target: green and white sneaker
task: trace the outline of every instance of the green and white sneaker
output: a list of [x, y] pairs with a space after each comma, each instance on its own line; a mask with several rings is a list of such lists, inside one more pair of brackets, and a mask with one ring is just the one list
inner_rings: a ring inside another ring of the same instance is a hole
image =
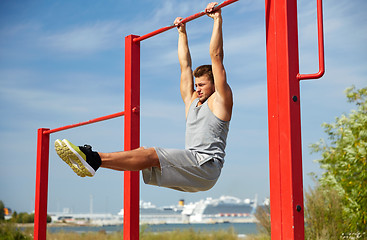
[[90, 177], [94, 176], [96, 170], [100, 167], [101, 163], [101, 159], [98, 153], [93, 151], [91, 145], [78, 146], [80, 147], [74, 145], [66, 139], [62, 140], [57, 139], [55, 142], [55, 149], [60, 158], [69, 165], [76, 174], [81, 177], [89, 176]]

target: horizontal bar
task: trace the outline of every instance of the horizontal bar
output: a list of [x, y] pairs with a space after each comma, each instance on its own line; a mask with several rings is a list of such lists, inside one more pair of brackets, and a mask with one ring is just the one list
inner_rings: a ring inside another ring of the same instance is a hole
[[62, 127], [57, 128], [49, 130], [43, 132], [43, 134], [48, 134], [57, 132], [73, 128], [98, 122], [115, 118], [122, 116], [124, 116], [125, 112], [123, 111], [124, 112], [120, 112], [113, 114], [97, 118], [87, 121], [78, 123], [76, 124], [69, 125]]
[[[139, 42], [154, 36], [169, 30], [176, 27], [174, 24], [169, 26], [161, 28], [150, 33], [144, 35], [140, 37], [133, 39], [134, 42]], [[207, 12], [203, 11], [201, 12], [200, 12], [185, 18], [180, 22], [182, 23], [186, 23], [193, 20], [198, 18], [206, 14], [206, 13]], [[227, 0], [217, 5], [214, 9], [218, 10], [228, 5], [237, 1], [239, 0]]]
[[319, 64], [319, 72], [314, 74], [302, 74], [298, 73], [297, 75], [297, 79], [299, 80], [316, 79], [320, 78], [324, 75], [325, 71], [324, 49], [323, 25], [323, 15], [322, 4], [322, 0], [317, 0], [317, 9], [318, 29], [318, 44]]

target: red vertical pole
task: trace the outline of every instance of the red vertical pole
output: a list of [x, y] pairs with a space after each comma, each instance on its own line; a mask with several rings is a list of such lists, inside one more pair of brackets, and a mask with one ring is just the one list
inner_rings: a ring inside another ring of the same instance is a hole
[[297, 0], [265, 0], [266, 8], [267, 73], [268, 89], [268, 108], [269, 142], [270, 184], [271, 222], [271, 239], [304, 239], [303, 185], [302, 174], [301, 124], [300, 117], [300, 100], [299, 83], [297, 76], [299, 71], [298, 48], [297, 11]]
[[47, 205], [48, 183], [48, 178], [49, 156], [49, 134], [42, 133], [50, 129], [43, 128], [38, 129], [37, 150], [36, 176], [35, 202], [34, 230], [34, 239], [41, 240], [46, 240], [47, 218]]
[[[139, 36], [130, 35], [125, 38], [125, 128], [124, 147], [125, 151], [134, 149], [139, 147], [140, 125], [140, 115], [139, 111], [140, 107], [140, 42], [133, 42], [134, 37], [135, 38]], [[125, 240], [135, 240], [139, 239], [139, 171], [124, 171], [124, 209], [123, 238]]]

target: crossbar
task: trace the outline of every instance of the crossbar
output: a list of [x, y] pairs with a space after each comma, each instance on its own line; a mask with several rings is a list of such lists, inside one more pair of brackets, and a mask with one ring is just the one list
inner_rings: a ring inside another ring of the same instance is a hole
[[112, 114], [97, 118], [87, 121], [69, 125], [53, 129], [44, 131], [43, 134], [49, 134], [65, 130], [78, 127], [81, 126], [90, 124], [98, 122], [115, 118], [126, 115], [125, 114], [125, 112], [123, 111], [121, 112], [120, 112]]
[[[174, 24], [173, 25], [167, 26], [154, 31], [144, 35], [137, 38], [133, 39], [133, 42], [139, 42], [154, 36], [169, 30], [176, 27]], [[182, 23], [186, 23], [193, 20], [198, 18], [206, 14], [205, 10], [198, 13], [192, 15], [183, 19], [181, 22]], [[216, 5], [214, 9], [217, 10], [222, 8], [228, 5], [237, 1], [239, 0], [226, 0], [221, 3], [217, 5]]]

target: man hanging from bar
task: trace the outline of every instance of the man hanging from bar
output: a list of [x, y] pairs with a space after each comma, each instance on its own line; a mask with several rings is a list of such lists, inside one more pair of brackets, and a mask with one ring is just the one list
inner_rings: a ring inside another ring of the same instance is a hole
[[142, 170], [144, 182], [150, 184], [187, 192], [205, 191], [211, 189], [219, 178], [224, 161], [226, 142], [232, 111], [233, 102], [232, 91], [226, 80], [226, 74], [223, 62], [223, 54], [222, 19], [221, 10], [215, 10], [216, 2], [208, 4], [205, 11], [214, 21], [209, 50], [212, 64], [200, 66], [192, 72], [191, 60], [185, 24], [181, 23], [182, 18], [178, 17], [174, 22], [178, 30], [178, 55], [181, 71], [180, 92], [185, 105], [186, 121], [186, 128], [185, 149], [167, 149], [158, 147], [150, 148], [141, 147], [135, 150], [109, 153], [93, 152], [91, 146], [87, 145], [77, 147], [65, 139], [55, 141], [55, 148], [57, 153], [74, 171], [78, 175], [82, 177], [89, 176], [94, 176], [95, 172], [99, 167], [122, 171], [137, 171]]

